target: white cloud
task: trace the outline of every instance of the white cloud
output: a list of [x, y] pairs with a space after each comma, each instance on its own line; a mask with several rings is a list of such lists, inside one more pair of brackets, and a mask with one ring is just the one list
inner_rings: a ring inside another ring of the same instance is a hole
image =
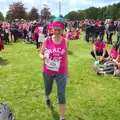
[[[62, 11], [61, 9], [63, 15], [64, 15], [70, 11], [73, 10], [84, 9], [92, 6], [101, 7], [105, 6], [109, 4], [113, 4], [114, 3], [119, 2], [119, 0], [21, 0], [25, 5], [25, 6], [29, 11], [33, 6], [35, 7], [40, 10], [39, 11], [39, 13], [42, 8], [43, 8], [43, 4], [47, 4], [50, 9], [52, 13], [53, 14], [57, 16], [59, 15], [59, 1], [61, 1], [62, 9]], [[9, 4], [12, 4], [12, 2], [18, 1], [20, 0], [0, 0], [0, 8], [1, 10], [4, 14], [5, 16], [5, 14], [8, 9]]]

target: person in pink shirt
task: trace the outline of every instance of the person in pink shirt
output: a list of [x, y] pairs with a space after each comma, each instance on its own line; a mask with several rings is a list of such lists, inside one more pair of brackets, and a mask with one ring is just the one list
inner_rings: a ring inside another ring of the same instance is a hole
[[97, 60], [97, 56], [101, 56], [100, 61], [100, 62], [104, 61], [104, 58], [107, 58], [109, 55], [106, 49], [106, 44], [101, 40], [97, 40], [94, 44], [93, 51], [92, 49], [91, 54], [95, 59], [96, 60]]
[[110, 51], [110, 55], [108, 59], [110, 58], [115, 59], [117, 58], [118, 54], [118, 48], [117, 44], [113, 44], [113, 46], [111, 50]]
[[43, 40], [44, 42], [45, 36], [43, 33], [43, 27], [41, 23], [38, 29], [38, 40], [39, 46], [41, 49], [42, 44]]
[[103, 66], [107, 66], [105, 65], [110, 66], [112, 64], [113, 65], [114, 64], [113, 61], [114, 60], [118, 57], [119, 53], [118, 55], [118, 45], [117, 44], [113, 44], [113, 46], [111, 50], [110, 49], [109, 57], [105, 58], [104, 57], [105, 64], [104, 62]]
[[52, 88], [54, 79], [55, 79], [57, 83], [58, 97], [60, 112], [60, 120], [65, 120], [65, 108], [66, 104], [65, 91], [67, 79], [68, 69], [67, 54], [68, 44], [67, 40], [63, 37], [61, 35], [63, 31], [64, 27], [64, 26], [63, 22], [59, 21], [55, 21], [53, 24], [53, 35], [49, 37], [48, 36], [44, 42], [43, 41], [42, 47], [40, 53], [40, 59], [44, 61], [43, 68], [44, 88], [45, 87], [46, 105], [49, 107], [51, 107], [51, 102], [49, 97], [51, 92], [52, 92]]
[[49, 23], [47, 27], [48, 36], [52, 36], [53, 34], [53, 24], [51, 23]]
[[111, 50], [110, 49], [109, 57], [105, 58], [104, 57], [105, 64], [104, 62], [103, 66], [109, 66], [114, 64], [113, 60], [115, 60], [117, 58], [119, 54], [118, 53], [118, 45], [117, 44], [113, 44], [113, 46]]
[[76, 38], [73, 36], [75, 36], [73, 32], [71, 31], [69, 31], [68, 36], [68, 40], [72, 40]]
[[7, 23], [6, 23], [4, 27], [4, 39], [6, 43], [9, 43], [10, 42], [9, 37], [9, 27]]

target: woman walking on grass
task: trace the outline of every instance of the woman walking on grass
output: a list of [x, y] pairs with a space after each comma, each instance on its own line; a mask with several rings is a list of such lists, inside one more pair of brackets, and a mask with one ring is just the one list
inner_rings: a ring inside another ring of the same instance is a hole
[[64, 25], [62, 21], [55, 21], [53, 24], [53, 36], [46, 38], [46, 39], [43, 43], [40, 53], [40, 58], [44, 61], [43, 70], [44, 86], [45, 88], [46, 104], [49, 107], [51, 107], [51, 102], [49, 97], [51, 92], [52, 92], [52, 88], [54, 79], [56, 80], [57, 86], [57, 91], [59, 104], [60, 112], [60, 120], [65, 120], [65, 107], [66, 101], [65, 92], [67, 76], [68, 72], [67, 51], [68, 46], [67, 41], [64, 37], [61, 36], [64, 28]]

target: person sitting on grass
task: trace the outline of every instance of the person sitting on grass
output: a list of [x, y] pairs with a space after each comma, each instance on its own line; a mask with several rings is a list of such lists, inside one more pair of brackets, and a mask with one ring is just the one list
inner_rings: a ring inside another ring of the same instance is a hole
[[111, 51], [110, 49], [109, 57], [105, 58], [104, 57], [104, 61], [108, 62], [114, 60], [112, 59], [116, 59], [118, 55], [118, 45], [117, 44], [113, 44]]
[[[115, 63], [115, 70], [114, 75], [120, 77], [120, 47], [119, 49], [119, 54], [115, 60], [112, 61]], [[119, 74], [118, 75], [118, 73], [119, 73]]]
[[80, 34], [79, 36], [80, 32], [77, 28], [75, 34], [75, 39], [80, 39]]
[[73, 40], [74, 38], [74, 33], [70, 30], [68, 34], [68, 40]]
[[[116, 59], [113, 58], [113, 60], [109, 61], [108, 62], [104, 63], [104, 65], [101, 66], [102, 68], [100, 69], [98, 68], [98, 65], [99, 63], [95, 62], [95, 64], [94, 64], [94, 68], [97, 73], [97, 75], [114, 74], [115, 76], [118, 76], [118, 73], [120, 73], [119, 69], [120, 69], [120, 49], [119, 49], [119, 53]], [[119, 71], [119, 72], [118, 71]], [[120, 75], [119, 76], [120, 76]]]
[[92, 49], [91, 54], [95, 60], [99, 60], [97, 58], [97, 56], [101, 56], [100, 61], [101, 62], [103, 62], [105, 57], [106, 59], [109, 55], [106, 49], [106, 44], [100, 39], [98, 40], [94, 43], [93, 51]]

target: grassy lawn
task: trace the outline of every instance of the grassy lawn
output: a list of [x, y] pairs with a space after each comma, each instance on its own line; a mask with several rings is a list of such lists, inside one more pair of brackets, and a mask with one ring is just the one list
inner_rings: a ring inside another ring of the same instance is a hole
[[[26, 44], [19, 42], [18, 43], [9, 45], [5, 45], [5, 49], [0, 53], [3, 57], [3, 59], [0, 58], [0, 102], [7, 102], [10, 106], [16, 119], [17, 120], [58, 120], [58, 106], [56, 86], [54, 82], [53, 91], [51, 97], [53, 104], [54, 108], [50, 110], [46, 108], [44, 94], [43, 80], [41, 71], [42, 67], [42, 62], [39, 58], [39, 53], [34, 45]], [[120, 120], [120, 79], [113, 76], [97, 76], [93, 69], [93, 59], [90, 55], [90, 51], [92, 50], [92, 43], [86, 44], [83, 40], [83, 34], [80, 39], [82, 40], [70, 41], [69, 52], [69, 68], [70, 80], [67, 86], [66, 94], [67, 98], [67, 105], [66, 120]], [[110, 45], [106, 46], [110, 49]]]

